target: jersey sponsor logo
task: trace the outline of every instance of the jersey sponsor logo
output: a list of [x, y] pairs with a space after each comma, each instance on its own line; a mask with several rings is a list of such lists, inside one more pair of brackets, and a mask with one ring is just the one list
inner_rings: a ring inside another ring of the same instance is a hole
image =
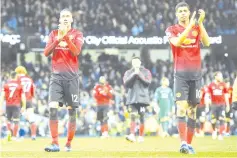
[[183, 42], [183, 44], [187, 45], [190, 44], [194, 44], [196, 41], [196, 39], [186, 38]]
[[176, 97], [179, 98], [181, 97], [181, 93], [179, 91], [177, 94], [176, 92]]
[[221, 89], [216, 89], [214, 90], [213, 91], [213, 95], [218, 95], [218, 96], [223, 94]]

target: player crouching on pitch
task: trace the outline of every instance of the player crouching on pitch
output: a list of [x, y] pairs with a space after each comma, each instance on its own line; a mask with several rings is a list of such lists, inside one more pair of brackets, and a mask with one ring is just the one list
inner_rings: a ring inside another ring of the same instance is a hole
[[128, 108], [131, 115], [130, 134], [131, 135], [126, 136], [127, 141], [136, 142], [135, 135], [136, 122], [135, 122], [137, 114], [138, 113], [140, 117], [140, 124], [138, 142], [143, 142], [144, 140], [143, 136], [144, 134], [144, 122], [145, 108], [150, 104], [149, 93], [149, 86], [151, 82], [152, 78], [150, 71], [142, 66], [141, 67], [141, 62], [140, 58], [136, 57], [135, 56], [132, 60], [132, 68], [126, 71], [123, 78], [124, 83], [127, 90], [126, 105], [129, 106], [127, 105], [131, 106]]
[[109, 85], [104, 76], [101, 76], [99, 79], [99, 84], [96, 85], [93, 90], [95, 101], [96, 99], [97, 107], [97, 120], [100, 121], [101, 125], [101, 134], [102, 138], [107, 138], [108, 136], [108, 118], [107, 114], [109, 111], [110, 106], [111, 104], [111, 100], [113, 96], [112, 91], [112, 87]]

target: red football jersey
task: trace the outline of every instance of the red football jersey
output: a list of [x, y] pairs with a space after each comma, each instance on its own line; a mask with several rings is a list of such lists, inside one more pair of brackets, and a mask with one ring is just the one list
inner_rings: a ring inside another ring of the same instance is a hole
[[[79, 69], [78, 56], [81, 50], [81, 48], [83, 44], [83, 34], [75, 29], [71, 29], [63, 39], [63, 40], [59, 42], [57, 37], [58, 33], [58, 30], [54, 30], [50, 33], [48, 42], [47, 43], [44, 54], [47, 56], [49, 50], [48, 50], [51, 46], [51, 45], [55, 43], [56, 47], [51, 51], [53, 51], [52, 60], [52, 77], [61, 80], [69, 80], [77, 76], [78, 76]], [[77, 51], [77, 55], [72, 54], [72, 50]]]
[[231, 106], [232, 102], [232, 95], [233, 89], [234, 88], [231, 87], [227, 88], [227, 92], [229, 93], [229, 103]]
[[205, 105], [205, 96], [208, 91], [208, 87], [204, 86], [206, 87], [201, 88], [200, 93], [201, 96], [199, 97], [201, 98], [200, 101], [199, 107], [204, 107]]
[[18, 77], [18, 80], [22, 87], [23, 88], [23, 92], [24, 92], [26, 96], [26, 100], [29, 101], [31, 101], [34, 96], [35, 87], [33, 81], [30, 77], [25, 75], [22, 75]]
[[5, 97], [6, 101], [6, 105], [9, 106], [19, 106], [21, 105], [21, 101], [22, 97], [21, 96], [23, 92], [23, 89], [19, 82], [14, 80], [11, 80], [5, 84], [4, 87]]
[[[170, 42], [171, 47], [173, 55], [174, 63], [174, 75], [180, 78], [187, 80], [199, 79], [202, 77], [201, 72], [201, 65], [200, 44], [200, 31], [198, 26], [194, 26], [189, 33], [187, 37], [183, 43], [178, 47], [175, 46]], [[185, 29], [184, 27], [178, 24], [171, 26], [166, 29], [166, 35], [167, 35], [169, 39], [173, 37], [178, 37]]]
[[113, 96], [112, 95], [112, 87], [108, 84], [104, 85], [98, 84], [94, 87], [94, 97], [98, 106], [105, 105], [109, 105], [111, 104], [111, 100]]
[[224, 82], [221, 82], [217, 84], [214, 82], [212, 83], [208, 86], [208, 91], [211, 97], [212, 104], [215, 105], [223, 105], [227, 104], [225, 102], [225, 94], [228, 93], [226, 86]]

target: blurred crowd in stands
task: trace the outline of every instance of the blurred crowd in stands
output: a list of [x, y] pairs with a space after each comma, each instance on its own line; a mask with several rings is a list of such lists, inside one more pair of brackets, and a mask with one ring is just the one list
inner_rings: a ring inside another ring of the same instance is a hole
[[[143, 36], [164, 35], [164, 31], [167, 27], [176, 22], [175, 13], [175, 5], [182, 0], [16, 0], [2, 0], [2, 5], [1, 16], [2, 25], [1, 30], [2, 33], [19, 33], [25, 30], [29, 33], [35, 33], [37, 32], [44, 35], [48, 35], [51, 30], [58, 27], [59, 12], [66, 7], [72, 11], [74, 19], [73, 27], [80, 29], [85, 35], [124, 35]], [[237, 0], [188, 0], [187, 3], [189, 3], [192, 11], [200, 9], [204, 9], [206, 13], [205, 25], [210, 36], [211, 35], [220, 35], [237, 34]]]
[[[109, 113], [108, 112], [109, 117], [110, 135], [124, 135], [129, 128], [128, 123], [129, 118], [124, 105], [125, 101], [125, 94], [126, 92], [124, 88], [122, 78], [125, 71], [130, 68], [130, 63], [123, 58], [120, 58], [116, 55], [110, 55], [103, 53], [101, 53], [96, 61], [92, 61], [90, 54], [82, 54], [80, 57], [80, 79], [81, 83], [80, 102], [81, 106], [78, 110], [78, 126], [77, 134], [94, 136], [100, 134], [100, 126], [96, 119], [95, 102], [92, 96], [92, 90], [101, 75], [104, 75], [113, 88], [114, 92], [113, 104]], [[50, 75], [50, 65], [34, 65], [31, 63], [22, 62], [28, 71], [28, 75], [32, 77], [36, 86], [36, 96], [33, 100], [33, 102], [38, 119], [37, 123], [39, 127], [38, 134], [42, 136], [47, 135], [48, 130], [48, 126], [47, 122], [48, 118], [48, 87]], [[151, 91], [150, 96], [152, 105], [153, 96], [155, 89], [160, 86], [160, 79], [164, 76], [168, 77], [170, 81], [170, 87], [173, 88], [173, 66], [171, 62], [167, 61], [158, 60], [153, 64], [149, 58], [143, 58], [143, 63], [151, 72], [153, 76], [153, 80], [150, 87]], [[208, 55], [207, 55], [203, 61], [203, 84], [209, 84], [213, 79], [214, 72], [218, 70], [224, 74], [224, 78], [229, 78], [232, 82], [235, 76], [234, 68], [231, 68], [231, 61], [226, 62], [226, 60], [213, 62]], [[147, 110], [146, 117], [148, 124], [146, 126], [149, 134], [156, 134], [158, 125], [157, 122], [158, 117], [151, 105]], [[8, 80], [8, 73], [12, 71], [17, 66], [16, 63], [9, 64], [10, 63], [2, 63], [1, 73], [2, 85]], [[60, 133], [64, 134], [66, 129], [67, 117], [67, 110], [63, 107], [60, 111]], [[171, 135], [177, 132], [175, 126], [175, 122], [172, 118], [170, 121]], [[28, 131], [26, 127], [27, 122], [23, 119], [21, 128], [26, 128], [24, 131]]]

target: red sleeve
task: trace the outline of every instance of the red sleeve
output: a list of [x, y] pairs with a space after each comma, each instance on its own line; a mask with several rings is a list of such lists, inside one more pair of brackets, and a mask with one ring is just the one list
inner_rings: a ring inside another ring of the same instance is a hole
[[211, 95], [211, 84], [209, 84], [206, 88], [206, 93], [210, 93]]
[[228, 87], [227, 89], [226, 84], [224, 84], [224, 88], [223, 91], [224, 93], [228, 93]]
[[171, 26], [167, 28], [165, 32], [166, 33], [166, 37], [167, 35], [169, 39], [173, 37], [177, 37], [176, 33], [174, 31], [173, 27]]
[[67, 43], [70, 50], [74, 56], [78, 56], [80, 54], [83, 43], [83, 34], [80, 32], [78, 32], [74, 40], [75, 41], [70, 40], [70, 39], [67, 34], [64, 38]]
[[112, 89], [113, 88], [109, 85], [108, 84], [108, 90], [109, 88], [108, 94], [108, 96], [111, 100], [113, 98]]
[[47, 57], [51, 54], [57, 45], [58, 45], [60, 41], [56, 39], [55, 41], [54, 38], [54, 31], [52, 31], [49, 36], [49, 37], [48, 41], [44, 50], [44, 55]]
[[6, 83], [3, 87], [3, 90], [6, 94], [7, 87]]
[[35, 86], [33, 82], [32, 83], [31, 92], [33, 98], [35, 95]]
[[94, 92], [94, 98], [95, 98], [99, 97], [98, 86], [99, 85], [96, 85], [93, 90]]
[[[19, 88], [20, 86], [19, 90], [20, 94], [25, 94], [23, 90], [23, 88], [19, 83]], [[21, 97], [21, 96], [20, 95], [20, 97]]]

